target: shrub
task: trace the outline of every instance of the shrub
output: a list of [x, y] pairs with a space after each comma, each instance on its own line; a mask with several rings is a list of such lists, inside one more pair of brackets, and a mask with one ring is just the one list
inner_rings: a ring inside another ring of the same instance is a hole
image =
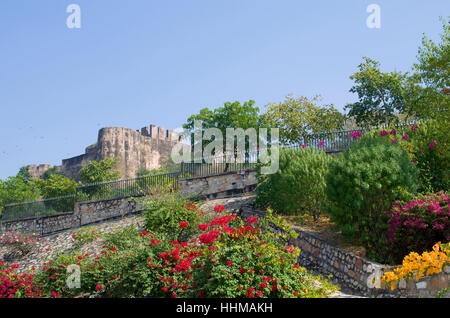
[[256, 200], [257, 204], [264, 206], [269, 206], [279, 213], [287, 214], [310, 213], [316, 220], [326, 202], [325, 189], [326, 184], [325, 178], [327, 167], [332, 158], [323, 151], [319, 151], [312, 148], [299, 149], [281, 150], [279, 160], [279, 168], [276, 173], [269, 175], [263, 175], [259, 177], [259, 182], [256, 188], [257, 197]]
[[413, 200], [405, 204], [399, 202], [393, 206], [391, 210], [386, 212], [387, 222], [389, 225], [387, 230], [390, 254], [393, 256], [395, 263], [399, 263], [405, 255], [413, 251], [420, 253], [431, 248], [436, 241], [450, 241], [450, 221], [449, 198], [447, 194], [443, 193], [433, 193], [429, 195], [417, 194]]
[[[292, 234], [280, 220], [269, 215], [268, 219], [257, 223], [256, 218], [250, 218], [245, 222], [225, 212], [223, 206], [219, 206], [215, 209], [219, 216], [198, 226], [200, 233], [189, 241], [168, 240], [166, 236], [145, 231], [136, 236], [134, 231], [126, 232], [125, 237], [135, 242], [125, 246], [104, 245], [99, 255], [63, 255], [47, 263], [35, 278], [36, 284], [43, 285], [46, 295], [79, 296], [100, 295], [106, 297], [248, 297], [324, 297], [338, 289], [296, 265], [298, 250], [285, 244]], [[69, 264], [78, 264], [82, 275], [79, 288], [68, 288], [65, 283], [69, 277], [66, 269]], [[280, 225], [286, 231], [278, 234], [271, 231], [262, 232], [262, 228], [266, 228], [271, 224]]]
[[145, 219], [144, 224], [144, 228], [148, 231], [166, 235], [174, 240], [182, 240], [187, 241], [189, 237], [199, 232], [198, 225], [201, 223], [204, 212], [198, 209], [196, 205], [183, 198], [178, 194], [164, 194], [160, 196], [146, 201], [139, 201], [144, 208], [143, 215]]
[[18, 252], [22, 255], [28, 254], [35, 246], [39, 244], [40, 239], [35, 233], [29, 234], [23, 234], [19, 232], [14, 229], [6, 232], [0, 236], [0, 245], [8, 247], [9, 252], [13, 253]]
[[26, 273], [25, 274], [21, 274], [16, 271], [19, 265], [12, 265], [4, 264], [2, 260], [0, 260], [0, 298], [35, 298], [44, 296], [44, 292], [41, 291], [39, 285], [34, 282], [34, 275]]
[[387, 244], [387, 238], [383, 236], [385, 232], [384, 211], [388, 210], [396, 198], [400, 189], [414, 191], [417, 187], [417, 170], [406, 153], [400, 146], [369, 138], [358, 142], [354, 144], [330, 163], [328, 172], [326, 176], [326, 193], [330, 203], [327, 209], [332, 219], [341, 231], [344, 238], [351, 239], [359, 239], [368, 251], [368, 257], [376, 257], [383, 261], [385, 255], [376, 255], [378, 247]]
[[449, 187], [450, 163], [449, 155], [450, 149], [450, 141], [448, 135], [448, 122], [441, 120], [427, 120], [429, 121], [411, 125], [411, 126], [401, 131], [393, 127], [389, 128], [380, 128], [372, 131], [362, 139], [373, 138], [379, 139], [389, 143], [397, 143], [406, 151], [419, 170], [420, 186], [420, 191], [448, 191]]

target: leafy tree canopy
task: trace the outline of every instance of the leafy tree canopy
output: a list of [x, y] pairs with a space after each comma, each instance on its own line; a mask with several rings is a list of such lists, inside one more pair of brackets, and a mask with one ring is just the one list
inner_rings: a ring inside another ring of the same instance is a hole
[[40, 191], [44, 199], [50, 198], [69, 195], [74, 194], [76, 190], [77, 184], [75, 180], [71, 179], [59, 174], [53, 174], [47, 179], [37, 179], [36, 184]]
[[345, 116], [335, 109], [333, 105], [318, 105], [320, 98], [319, 96], [309, 99], [305, 97], [295, 98], [289, 94], [284, 101], [279, 103], [271, 103], [267, 105], [265, 113], [262, 116], [262, 120], [268, 125], [272, 127], [276, 127], [280, 129], [280, 142], [287, 144], [301, 142], [303, 136], [309, 134], [342, 129], [345, 122]]
[[358, 95], [358, 101], [354, 103], [346, 105], [344, 110], [349, 110], [348, 115], [355, 118], [356, 122], [362, 126], [378, 126], [382, 124], [388, 125], [398, 120], [396, 113], [403, 113], [405, 109], [405, 89], [407, 78], [407, 74], [398, 72], [380, 72], [380, 63], [367, 57], [363, 57], [364, 62], [358, 65], [359, 71], [349, 77], [356, 83], [349, 91]]
[[84, 184], [102, 182], [116, 180], [120, 178], [120, 172], [116, 171], [113, 171], [113, 169], [116, 165], [118, 161], [118, 158], [107, 158], [100, 161], [91, 161], [86, 165], [81, 168], [79, 172], [79, 177]]

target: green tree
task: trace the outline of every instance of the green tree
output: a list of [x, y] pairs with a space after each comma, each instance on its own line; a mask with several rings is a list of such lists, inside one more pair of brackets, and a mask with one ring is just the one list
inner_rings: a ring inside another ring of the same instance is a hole
[[28, 166], [24, 166], [20, 168], [19, 171], [16, 176], [18, 176], [16, 177], [22, 176], [25, 181], [27, 181], [27, 182], [32, 180], [31, 176], [28, 169]]
[[119, 158], [107, 158], [100, 161], [91, 161], [86, 165], [81, 168], [79, 172], [79, 177], [84, 184], [87, 184], [101, 182], [116, 180], [120, 178], [120, 171], [113, 171], [113, 169], [117, 164]]
[[50, 178], [51, 176], [56, 174], [58, 175], [62, 175], [58, 167], [53, 167], [48, 169], [43, 173], [42, 178], [42, 179], [46, 180]]
[[44, 199], [75, 194], [77, 185], [77, 182], [74, 180], [66, 177], [59, 174], [52, 174], [47, 180], [41, 179], [36, 180], [36, 184], [39, 189]]
[[443, 32], [440, 36], [441, 41], [436, 43], [423, 34], [422, 41], [422, 46], [418, 49], [417, 62], [412, 67], [413, 73], [409, 79], [408, 86], [408, 108], [409, 112], [420, 118], [430, 119], [430, 118], [448, 121], [449, 111], [448, 107], [450, 103], [449, 99], [450, 91], [450, 21], [447, 17], [447, 20], [441, 19], [443, 26]]
[[[203, 131], [209, 128], [219, 128], [225, 141], [226, 131], [227, 128], [241, 128], [245, 130], [249, 128], [255, 128], [258, 134], [258, 128], [265, 126], [259, 114], [260, 112], [259, 108], [255, 106], [255, 101], [251, 100], [242, 104], [238, 101], [232, 102], [226, 102], [223, 107], [221, 107], [211, 110], [207, 108], [201, 109], [199, 113], [191, 116], [187, 119], [187, 123], [183, 124], [183, 128], [193, 131], [194, 127], [194, 121], [198, 120], [202, 121], [202, 129]], [[194, 136], [191, 134], [192, 145], [194, 145]], [[203, 149], [207, 144], [209, 143], [203, 143]]]
[[349, 77], [356, 83], [349, 91], [357, 94], [359, 101], [345, 106], [345, 110], [349, 110], [348, 115], [355, 118], [356, 122], [362, 126], [377, 126], [381, 124], [388, 124], [398, 121], [397, 113], [404, 113], [405, 109], [405, 88], [407, 81], [407, 73], [393, 72], [380, 72], [380, 63], [367, 57], [363, 57], [364, 62], [358, 65], [359, 71]]
[[35, 185], [34, 181], [27, 180], [22, 174], [17, 176], [12, 176], [5, 180], [0, 180], [0, 205], [29, 201], [32, 201], [38, 199], [40, 195], [39, 191]]
[[295, 98], [289, 94], [284, 101], [279, 103], [271, 103], [266, 106], [266, 110], [262, 116], [262, 120], [269, 126], [279, 128], [280, 140], [283, 144], [300, 143], [306, 135], [313, 133], [317, 133], [341, 129], [345, 122], [346, 117], [342, 114], [331, 105], [325, 105], [321, 106], [317, 105], [320, 100], [318, 96], [311, 99], [305, 97]]

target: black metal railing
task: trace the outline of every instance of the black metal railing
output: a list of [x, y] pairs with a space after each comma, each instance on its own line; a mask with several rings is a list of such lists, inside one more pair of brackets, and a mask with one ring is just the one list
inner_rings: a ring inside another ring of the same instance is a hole
[[185, 175], [187, 174], [180, 171], [170, 172], [145, 176], [137, 178], [118, 180], [106, 182], [90, 184], [77, 187], [76, 194], [77, 202], [95, 200], [107, 199], [120, 197], [139, 196], [147, 194], [156, 186], [158, 186], [170, 191], [178, 189], [178, 179], [181, 175]]
[[255, 168], [259, 158], [259, 152], [250, 153], [246, 152], [241, 154], [225, 154], [213, 156], [214, 157], [204, 158], [190, 162], [182, 162], [180, 165], [181, 172], [191, 177], [196, 177], [213, 175], [231, 172], [253, 169]]
[[42, 216], [52, 215], [57, 214], [73, 211], [76, 200], [75, 194], [71, 194], [73, 195], [64, 196], [28, 202], [24, 202], [9, 204], [5, 205], [3, 210], [0, 215], [2, 221], [9, 221], [33, 217]]

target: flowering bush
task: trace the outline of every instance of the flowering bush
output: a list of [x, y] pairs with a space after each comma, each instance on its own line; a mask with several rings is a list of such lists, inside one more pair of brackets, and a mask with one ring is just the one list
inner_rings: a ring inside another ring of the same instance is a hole
[[145, 218], [144, 228], [148, 231], [167, 235], [174, 240], [186, 240], [193, 235], [199, 232], [198, 227], [205, 215], [203, 211], [199, 210], [196, 205], [176, 194], [170, 194], [148, 201], [140, 201], [144, 209], [143, 215]]
[[399, 263], [404, 256], [411, 251], [420, 252], [427, 250], [437, 241], [450, 241], [450, 219], [449, 198], [447, 194], [443, 193], [433, 193], [429, 195], [416, 195], [414, 199], [404, 205], [400, 201], [393, 205], [392, 209], [386, 212], [387, 222], [389, 225], [387, 230], [388, 238], [388, 247], [395, 263]]
[[34, 276], [31, 274], [20, 274], [16, 272], [18, 265], [12, 265], [4, 264], [2, 260], [0, 260], [0, 298], [29, 298], [42, 297], [44, 294], [33, 280]]
[[[270, 215], [268, 219], [259, 221], [255, 218], [250, 218], [245, 222], [225, 212], [222, 205], [215, 209], [218, 213], [217, 217], [208, 222], [199, 224], [196, 228], [201, 232], [187, 242], [174, 240], [167, 240], [165, 235], [145, 231], [134, 235], [127, 231], [129, 238], [133, 237], [133, 243], [120, 247], [109, 244], [104, 246], [99, 255], [63, 255], [54, 260], [49, 261], [35, 277], [36, 283], [43, 286], [46, 295], [57, 295], [68, 296], [97, 294], [106, 297], [247, 297], [323, 297], [336, 290], [334, 286], [310, 274], [295, 264], [299, 250], [285, 244], [291, 234], [286, 225], [280, 224], [281, 220]], [[68, 288], [65, 281], [70, 277], [65, 268], [70, 264], [77, 264], [81, 270], [81, 286], [77, 288]], [[276, 224], [285, 228], [284, 232], [277, 234], [271, 231], [262, 231], [271, 224]]]
[[439, 242], [433, 246], [433, 250], [430, 252], [424, 252], [420, 255], [416, 252], [412, 252], [403, 259], [402, 266], [396, 269], [392, 272], [386, 272], [382, 278], [382, 281], [387, 283], [392, 289], [395, 289], [396, 283], [401, 279], [411, 279], [418, 280], [424, 276], [440, 273], [443, 270], [449, 265], [450, 259], [450, 244], [442, 244]]
[[369, 257], [384, 263], [386, 255], [379, 255], [378, 252], [383, 251], [382, 247], [387, 245], [387, 239], [385, 235], [386, 229], [384, 218], [384, 211], [388, 210], [397, 197], [398, 189], [402, 188], [411, 191], [415, 191], [417, 187], [417, 170], [405, 151], [398, 145], [385, 142], [376, 138], [365, 138], [354, 144], [344, 152], [340, 154], [330, 163], [326, 179], [326, 194], [330, 203], [327, 209], [332, 219], [341, 231], [345, 239], [359, 239], [366, 249]]
[[447, 191], [449, 187], [449, 183], [450, 169], [449, 165], [450, 161], [448, 156], [450, 143], [448, 135], [448, 123], [441, 121], [430, 120], [425, 123], [417, 124], [412, 125], [401, 134], [394, 128], [380, 129], [375, 130], [365, 135], [362, 139], [373, 138], [377, 138], [388, 143], [398, 143], [408, 154], [417, 167], [420, 173], [419, 175], [421, 183], [420, 191], [438, 191], [442, 190]]
[[325, 175], [327, 171], [327, 167], [332, 158], [323, 151], [319, 151], [313, 148], [307, 148], [298, 150], [292, 149], [280, 151], [279, 164], [279, 168], [276, 173], [268, 175], [261, 175], [257, 186], [255, 190], [257, 194], [256, 203], [261, 206], [268, 206], [274, 209], [278, 213], [287, 215], [308, 213], [312, 215], [316, 221], [326, 201], [325, 191]]
[[10, 252], [18, 252], [22, 254], [20, 255], [25, 255], [31, 251], [33, 247], [39, 244], [40, 238], [34, 233], [26, 235], [20, 233], [13, 229], [4, 233], [0, 238], [0, 245], [9, 247]]

